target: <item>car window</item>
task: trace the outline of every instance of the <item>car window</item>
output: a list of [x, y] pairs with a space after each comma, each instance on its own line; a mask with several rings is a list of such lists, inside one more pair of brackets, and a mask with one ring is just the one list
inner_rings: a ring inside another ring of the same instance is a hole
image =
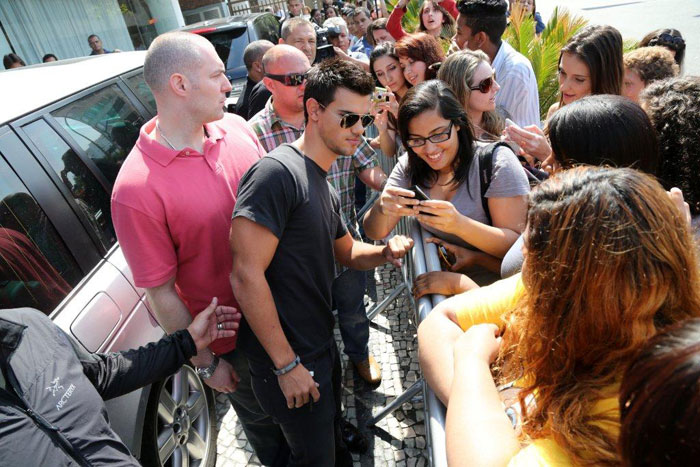
[[108, 181], [114, 183], [120, 167], [138, 138], [140, 127], [146, 122], [137, 110], [129, 101], [126, 95], [115, 85], [111, 85], [77, 100], [51, 113], [59, 123], [92, 160]]
[[156, 103], [153, 95], [150, 89], [146, 83], [142, 72], [125, 79], [128, 86], [137, 96], [142, 103], [154, 114], [156, 113]]
[[38, 120], [24, 126], [23, 128], [69, 191], [82, 214], [84, 219], [102, 247], [106, 251], [117, 241], [111, 218], [109, 195], [89, 169], [79, 157], [44, 120]]
[[[248, 43], [247, 29], [244, 27], [230, 29], [225, 31], [206, 34], [203, 36], [212, 43], [220, 59], [226, 64], [227, 74], [228, 78], [239, 78], [238, 74], [242, 71], [245, 77], [245, 68], [243, 60], [243, 52]], [[236, 69], [236, 76], [231, 76], [232, 70]]]
[[76, 262], [41, 208], [34, 198], [5, 161], [0, 156], [0, 308], [33, 307], [49, 315], [80, 280], [82, 275]]
[[279, 37], [280, 23], [271, 15], [265, 15], [256, 19], [254, 23], [257, 35], [256, 41], [257, 40], [265, 39], [270, 41], [274, 44], [278, 44]]

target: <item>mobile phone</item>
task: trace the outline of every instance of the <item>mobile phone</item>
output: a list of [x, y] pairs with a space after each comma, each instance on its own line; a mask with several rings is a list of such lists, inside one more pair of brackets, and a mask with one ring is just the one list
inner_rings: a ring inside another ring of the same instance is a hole
[[456, 259], [454, 255], [447, 251], [447, 249], [442, 245], [438, 245], [438, 251], [442, 260], [448, 265], [451, 266], [456, 262]]
[[[413, 192], [415, 195], [415, 199], [422, 201], [426, 201], [431, 199], [430, 198], [421, 188], [416, 185], [409, 187], [409, 190]], [[436, 215], [431, 213], [420, 211], [422, 215], [434, 216]]]
[[[511, 140], [507, 140], [507, 142], [515, 154], [516, 156], [521, 154], [521, 149], [519, 145]], [[517, 129], [521, 129], [521, 127], [514, 122], [508, 118], [505, 119], [506, 127], [510, 127], [513, 126], [519, 128]]]
[[430, 200], [430, 198], [421, 188], [416, 185], [409, 187], [409, 190], [413, 192], [415, 195], [415, 199], [422, 200], [420, 201], [425, 201]]

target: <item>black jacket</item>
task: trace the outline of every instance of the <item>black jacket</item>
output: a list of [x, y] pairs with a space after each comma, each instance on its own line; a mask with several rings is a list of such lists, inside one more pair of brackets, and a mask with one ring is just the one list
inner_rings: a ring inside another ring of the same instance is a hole
[[234, 112], [235, 113], [245, 119], [248, 120], [249, 99], [252, 91], [256, 84], [257, 83], [253, 81], [248, 77], [237, 102], [235, 105]]
[[6, 388], [0, 388], [0, 466], [36, 465], [65, 466], [125, 466], [140, 465], [110, 426], [104, 400], [117, 397], [161, 379], [177, 371], [197, 351], [188, 331], [181, 331], [138, 349], [108, 354], [91, 354], [54, 324], [48, 317], [36, 310], [26, 308], [0, 311], [0, 368], [3, 372]]
[[249, 98], [247, 120], [251, 119], [258, 113], [265, 108], [267, 102], [271, 96], [271, 92], [267, 88], [262, 80], [256, 84], [251, 91]]

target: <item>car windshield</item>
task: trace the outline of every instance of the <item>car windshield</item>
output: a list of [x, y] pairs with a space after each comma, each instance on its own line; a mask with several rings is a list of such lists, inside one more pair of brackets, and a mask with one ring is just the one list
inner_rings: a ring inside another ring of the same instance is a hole
[[243, 60], [243, 52], [248, 43], [248, 36], [246, 27], [240, 27], [221, 32], [215, 32], [202, 35], [213, 44], [218, 55], [226, 65], [226, 74], [230, 80], [246, 77], [246, 72]]

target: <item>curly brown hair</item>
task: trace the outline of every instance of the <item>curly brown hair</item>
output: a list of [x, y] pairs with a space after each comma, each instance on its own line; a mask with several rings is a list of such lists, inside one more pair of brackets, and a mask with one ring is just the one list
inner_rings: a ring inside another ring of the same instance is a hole
[[660, 154], [658, 175], [665, 188], [677, 187], [682, 190], [693, 216], [700, 215], [700, 187], [697, 181], [697, 169], [700, 164], [700, 77], [688, 76], [658, 81], [647, 87], [640, 95], [640, 102], [648, 114], [658, 134]]
[[[618, 417], [610, 411], [596, 413], [594, 407], [598, 401], [613, 394], [625, 368], [650, 337], [666, 326], [691, 317], [700, 317], [700, 286], [693, 238], [680, 212], [653, 177], [632, 169], [583, 166], [558, 173], [535, 188], [530, 195], [526, 230], [523, 234], [527, 251], [521, 278], [528, 293], [508, 318], [500, 358], [503, 380], [520, 379], [525, 386], [518, 395], [523, 413], [523, 435], [530, 440], [551, 438], [569, 454], [574, 465], [608, 466], [620, 464], [617, 448]], [[536, 403], [528, 404], [529, 396], [534, 396]]]
[[635, 71], [643, 82], [647, 85], [655, 81], [678, 76], [680, 68], [676, 63], [673, 55], [671, 51], [664, 47], [658, 46], [642, 47], [626, 53], [623, 58], [625, 69], [630, 69]]

